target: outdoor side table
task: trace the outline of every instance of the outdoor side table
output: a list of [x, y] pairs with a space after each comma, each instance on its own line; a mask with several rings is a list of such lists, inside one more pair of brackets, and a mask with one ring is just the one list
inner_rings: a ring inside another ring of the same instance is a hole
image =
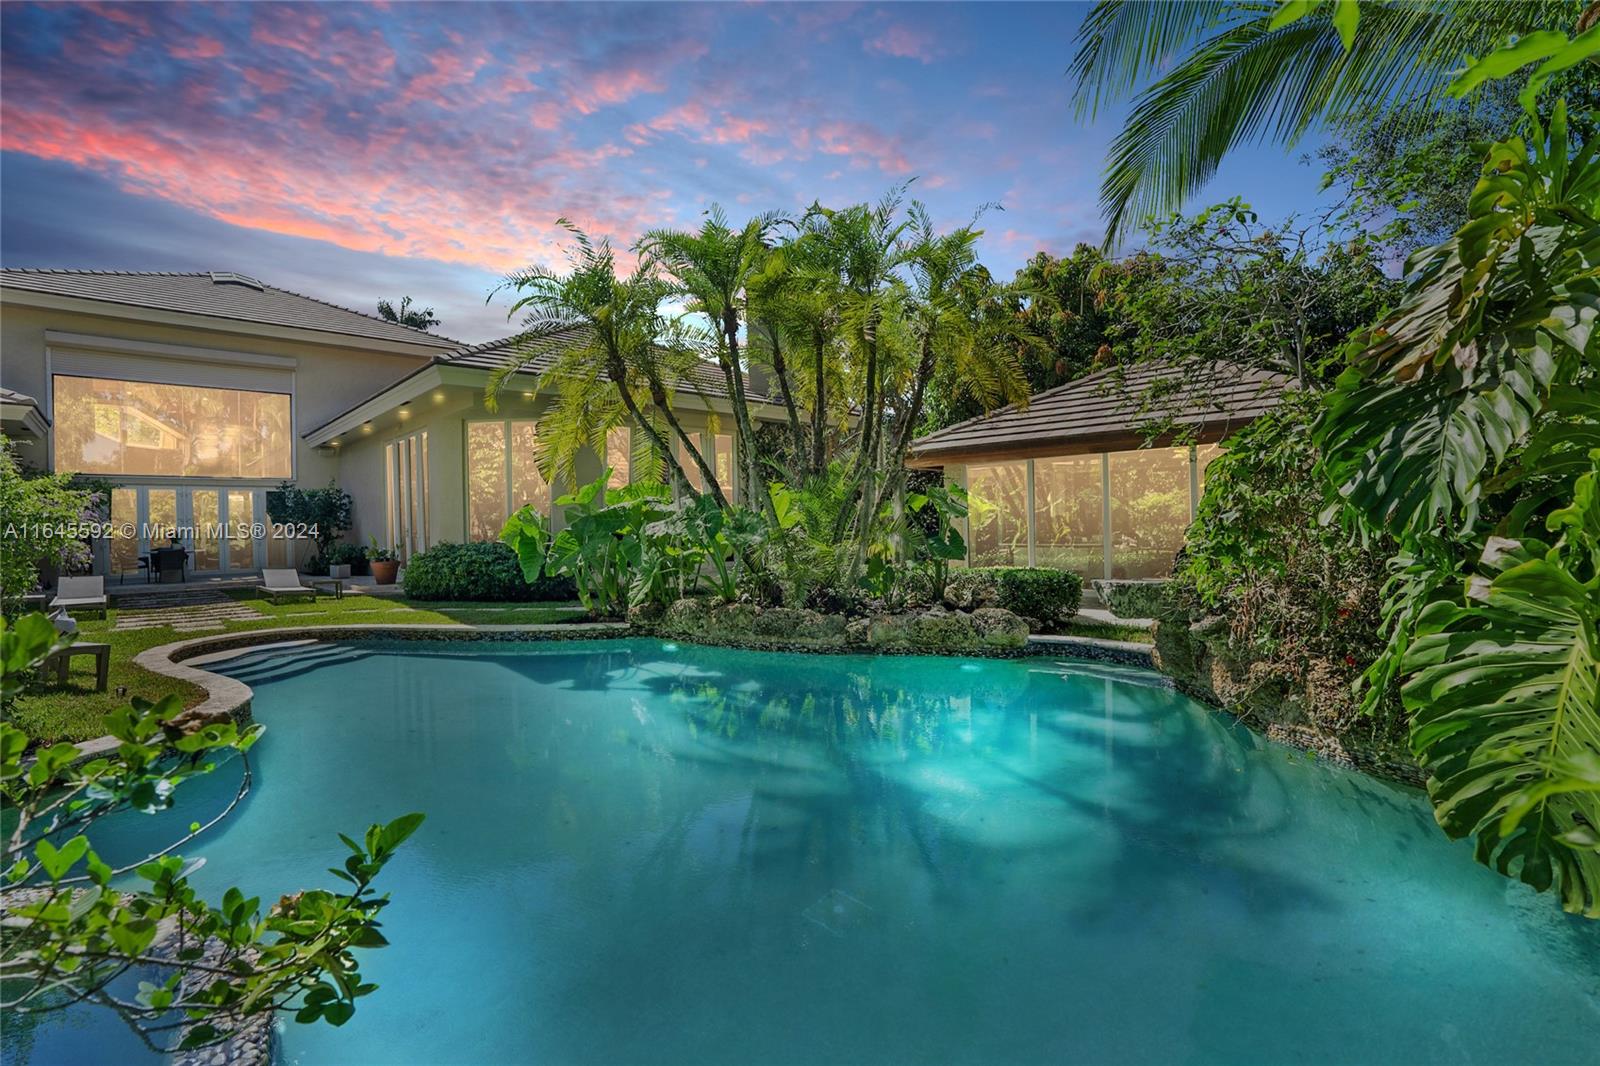
[[70, 659], [75, 656], [94, 655], [96, 672], [96, 691], [105, 691], [108, 685], [111, 645], [107, 643], [77, 642], [49, 656], [41, 666], [41, 673], [46, 674], [53, 668], [55, 672], [57, 685], [65, 685], [68, 677]]
[[343, 579], [329, 578], [310, 579], [307, 584], [314, 588], [330, 587], [335, 599], [338, 600], [342, 599]]

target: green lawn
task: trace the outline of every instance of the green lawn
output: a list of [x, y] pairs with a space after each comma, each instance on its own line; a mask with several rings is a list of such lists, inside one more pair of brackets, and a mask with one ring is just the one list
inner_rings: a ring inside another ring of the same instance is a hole
[[1152, 631], [1146, 628], [1093, 621], [1079, 618], [1071, 620], [1056, 635], [1073, 636], [1152, 644]]
[[[80, 740], [102, 735], [101, 720], [106, 713], [126, 705], [135, 696], [153, 700], [177, 693], [190, 706], [204, 698], [200, 689], [188, 683], [154, 674], [134, 665], [132, 659], [143, 650], [175, 641], [216, 634], [293, 626], [376, 623], [407, 624], [525, 625], [581, 620], [583, 616], [574, 604], [434, 603], [424, 603], [365, 595], [350, 595], [341, 600], [318, 596], [317, 601], [275, 604], [252, 598], [248, 591], [232, 591], [231, 596], [251, 603], [264, 619], [224, 622], [219, 630], [180, 632], [167, 627], [119, 631], [113, 630], [119, 611], [113, 607], [105, 620], [80, 620], [80, 640], [112, 644], [108, 691], [94, 692], [93, 658], [74, 658], [66, 686], [37, 682], [17, 700], [10, 719], [37, 741]], [[127, 691], [118, 697], [119, 685]]]

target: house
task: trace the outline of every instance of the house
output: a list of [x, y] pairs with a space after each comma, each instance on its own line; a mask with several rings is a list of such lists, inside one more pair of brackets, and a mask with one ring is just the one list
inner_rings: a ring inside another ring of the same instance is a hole
[[[277, 288], [236, 272], [169, 273], [4, 269], [0, 275], [0, 427], [16, 445], [20, 461], [40, 469], [77, 473], [111, 482], [111, 524], [117, 534], [96, 545], [96, 573], [130, 573], [150, 546], [174, 534], [192, 551], [193, 573], [227, 575], [302, 563], [312, 546], [274, 529], [266, 513], [266, 493], [286, 480], [310, 488], [336, 482], [355, 499], [353, 541], [375, 537], [407, 557], [437, 542], [495, 538], [508, 512], [528, 502], [561, 516], [551, 503], [567, 486], [546, 484], [536, 466], [538, 425], [549, 398], [534, 395], [534, 378], [549, 362], [537, 359], [492, 415], [482, 402], [487, 378], [515, 349], [515, 338], [472, 346]], [[706, 365], [677, 391], [673, 408], [719, 474], [734, 470], [728, 405], [719, 370]], [[625, 428], [613, 431], [604, 456], [585, 451], [576, 462], [579, 479], [595, 477], [609, 463], [614, 484], [643, 473], [646, 459]], [[758, 394], [751, 398], [755, 417], [778, 419], [780, 410]], [[546, 344], [553, 358], [560, 337]]]
[[[912, 442], [908, 463], [917, 468], [944, 468], [947, 479], [964, 485], [969, 493], [968, 558], [970, 566], [1035, 565], [1073, 570], [1087, 578], [1148, 578], [1166, 576], [1195, 513], [1209, 462], [1220, 452], [1219, 440], [1275, 406], [1289, 380], [1279, 375], [1220, 363], [1181, 371], [1145, 366], [1103, 370], [1033, 396], [1028, 401], [936, 431]], [[1151, 441], [1144, 430], [1161, 429]]]

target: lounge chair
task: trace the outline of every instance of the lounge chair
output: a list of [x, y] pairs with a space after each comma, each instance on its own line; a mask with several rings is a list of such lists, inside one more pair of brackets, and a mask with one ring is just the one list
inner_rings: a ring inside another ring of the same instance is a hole
[[315, 599], [316, 590], [302, 584], [300, 576], [295, 569], [262, 569], [263, 583], [257, 587], [258, 598], [263, 595], [277, 603], [281, 597], [294, 597], [301, 596]]
[[108, 603], [103, 576], [64, 577], [59, 579], [55, 598], [49, 604], [50, 610], [64, 609], [71, 613], [84, 613], [97, 612], [100, 617], [105, 617]]

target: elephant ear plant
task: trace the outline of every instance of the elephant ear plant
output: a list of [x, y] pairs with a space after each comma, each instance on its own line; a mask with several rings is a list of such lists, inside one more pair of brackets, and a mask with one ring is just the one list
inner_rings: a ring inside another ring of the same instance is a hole
[[1374, 695], [1396, 679], [1411, 720], [1411, 747], [1425, 769], [1438, 823], [1452, 836], [1474, 836], [1478, 860], [1541, 890], [1555, 888], [1567, 910], [1600, 918], [1600, 510], [1595, 500], [1600, 445], [1600, 349], [1594, 332], [1600, 301], [1600, 143], [1571, 148], [1564, 105], [1557, 103], [1547, 125], [1529, 112], [1526, 136], [1512, 136], [1491, 147], [1465, 223], [1454, 237], [1413, 257], [1407, 296], [1397, 310], [1358, 342], [1360, 352], [1342, 378], [1315, 432], [1341, 510], [1400, 542], [1385, 610], [1388, 646], [1368, 674]]
[[[379, 917], [389, 900], [372, 889], [375, 878], [424, 819], [415, 813], [369, 828], [360, 842], [340, 835], [351, 854], [331, 873], [344, 887], [297, 892], [268, 905], [231, 887], [215, 903], [201, 897], [186, 877], [191, 869], [175, 851], [227, 816], [252, 784], [248, 754], [264, 729], [225, 722], [181, 729], [182, 703], [170, 696], [155, 705], [142, 700], [107, 716], [103, 727], [119, 744], [107, 754], [83, 761], [73, 744], [33, 747], [27, 734], [0, 722], [0, 784], [7, 810], [3, 874], [0, 878], [0, 1006], [11, 1018], [89, 1003], [116, 1012], [152, 1050], [167, 1052], [219, 1043], [265, 1012], [287, 1012], [297, 1021], [342, 1025], [377, 986], [362, 979], [358, 950], [385, 946]], [[240, 763], [240, 785], [230, 804], [205, 826], [194, 822], [175, 842], [137, 861], [114, 867], [99, 855], [90, 837], [103, 818], [130, 811], [154, 816], [168, 810], [180, 785], [231, 760]], [[63, 646], [46, 616], [33, 613], [8, 626], [0, 620], [0, 698], [8, 707], [46, 657]], [[127, 973], [139, 977], [136, 993], [121, 978]]]

